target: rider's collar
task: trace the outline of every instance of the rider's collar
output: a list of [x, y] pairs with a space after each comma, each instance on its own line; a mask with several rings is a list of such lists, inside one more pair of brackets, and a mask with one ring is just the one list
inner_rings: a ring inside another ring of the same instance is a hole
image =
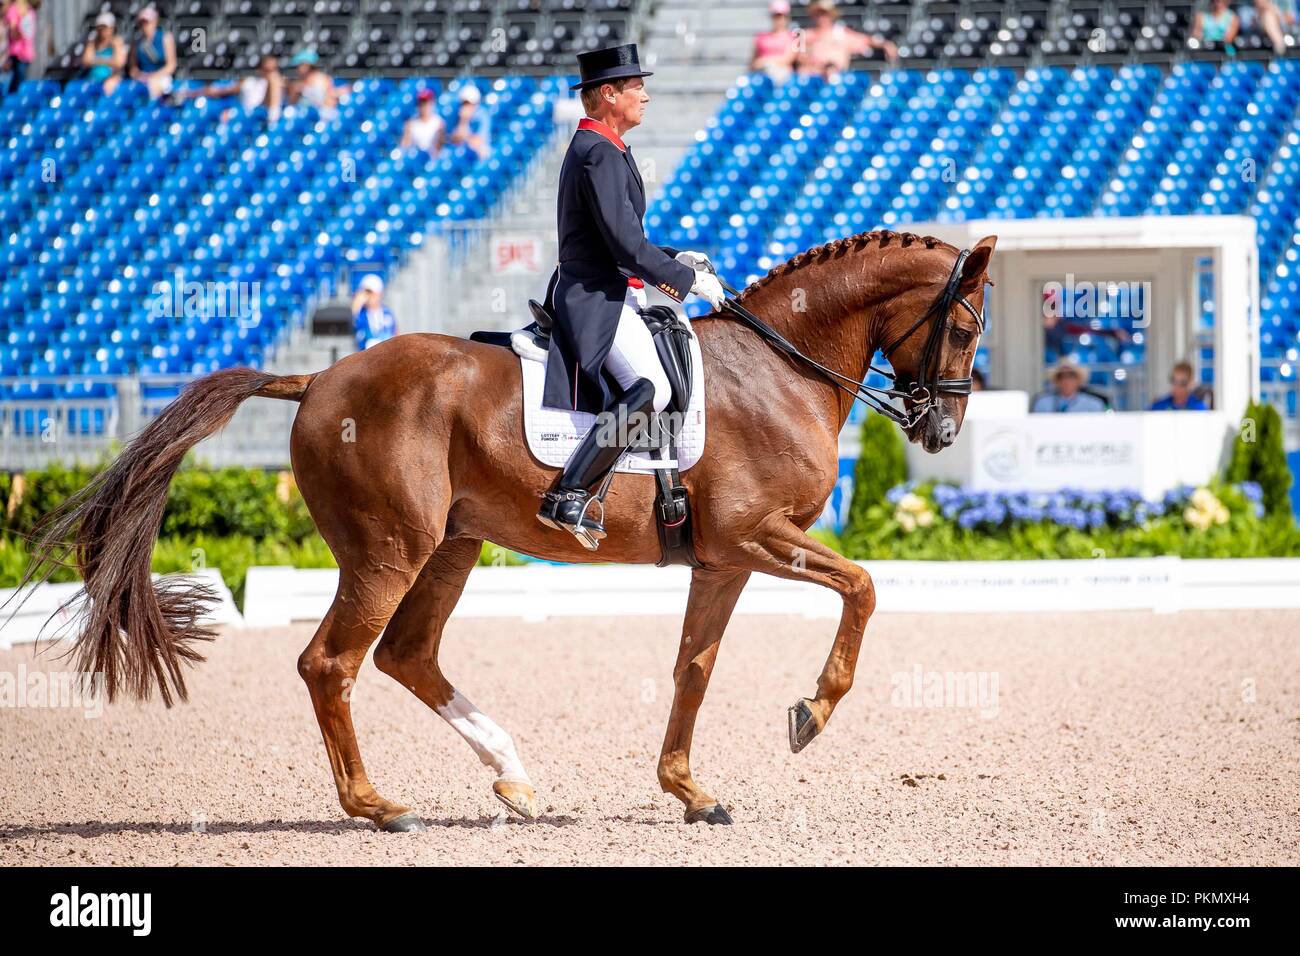
[[590, 130], [605, 137], [622, 151], [626, 152], [627, 148], [625, 144], [617, 134], [607, 125], [588, 117], [584, 117], [579, 121], [578, 130]]

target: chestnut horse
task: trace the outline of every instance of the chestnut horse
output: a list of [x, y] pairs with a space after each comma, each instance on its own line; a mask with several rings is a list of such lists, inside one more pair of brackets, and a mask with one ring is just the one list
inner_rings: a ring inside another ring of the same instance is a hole
[[[608, 536], [597, 554], [535, 520], [538, 499], [555, 475], [528, 454], [522, 423], [519, 359], [508, 349], [435, 334], [410, 334], [348, 357], [314, 375], [275, 376], [243, 367], [216, 372], [195, 381], [129, 444], [115, 462], [42, 525], [29, 581], [44, 561], [72, 558], [91, 602], [72, 650], [82, 671], [103, 672], [108, 693], [185, 698], [184, 665], [202, 659], [196, 644], [213, 636], [199, 621], [207, 595], [173, 578], [151, 583], [150, 563], [171, 480], [188, 449], [226, 424], [242, 401], [255, 395], [301, 402], [291, 434], [292, 465], [301, 494], [341, 570], [335, 600], [297, 664], [316, 711], [343, 811], [392, 831], [424, 829], [415, 812], [378, 794], [366, 776], [353, 727], [348, 691], [376, 638], [375, 663], [450, 723], [495, 773], [494, 793], [527, 819], [537, 816], [537, 797], [509, 734], [470, 704], [442, 672], [437, 659], [444, 627], [487, 540], [524, 554], [566, 562], [654, 563], [659, 557], [651, 476], [619, 475], [607, 498]], [[687, 822], [731, 823], [725, 809], [692, 778], [689, 760], [693, 731], [726, 624], [752, 571], [817, 582], [842, 596], [843, 614], [814, 696], [791, 707], [791, 747], [797, 751], [822, 730], [850, 686], [875, 595], [869, 573], [804, 533], [822, 512], [838, 478], [838, 437], [854, 400], [804, 363], [781, 353], [740, 322], [714, 315], [694, 321], [705, 364], [708, 442], [701, 461], [681, 477], [690, 490], [697, 556], [674, 674], [675, 693], [658, 767], [659, 784], [684, 804]], [[987, 268], [997, 237], [982, 239], [962, 261], [955, 248], [931, 238], [877, 231], [835, 241], [796, 256], [744, 291], [738, 301], [811, 358], [854, 381], [863, 381], [877, 347], [901, 338], [890, 359], [900, 381], [969, 378], [979, 336]], [[906, 432], [932, 453], [952, 441], [964, 415], [966, 395], [943, 394]], [[931, 317], [941, 330], [919, 329], [951, 278], [964, 301]]]

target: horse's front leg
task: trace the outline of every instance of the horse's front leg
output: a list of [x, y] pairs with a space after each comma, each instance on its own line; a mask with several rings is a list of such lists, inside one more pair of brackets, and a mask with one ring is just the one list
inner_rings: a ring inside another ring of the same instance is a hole
[[715, 799], [696, 785], [690, 772], [689, 755], [697, 713], [702, 703], [723, 633], [739, 596], [749, 577], [749, 571], [694, 569], [679, 651], [674, 670], [675, 693], [658, 767], [658, 778], [663, 790], [676, 796], [686, 805], [685, 820], [689, 823], [703, 821], [713, 824], [731, 824], [731, 817]]
[[836, 591], [843, 599], [843, 611], [831, 651], [818, 679], [816, 697], [800, 699], [789, 710], [789, 737], [791, 749], [796, 754], [824, 729], [835, 707], [851, 688], [865, 628], [876, 604], [874, 585], [867, 571], [809, 536], [783, 516], [774, 515], [762, 525], [764, 533], [742, 546], [750, 557], [752, 569], [790, 579], [811, 581]]

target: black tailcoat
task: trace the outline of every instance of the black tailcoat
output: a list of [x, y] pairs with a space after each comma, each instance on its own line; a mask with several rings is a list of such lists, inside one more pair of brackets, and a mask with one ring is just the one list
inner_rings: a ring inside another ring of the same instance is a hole
[[584, 119], [570, 144], [559, 176], [558, 209], [559, 265], [550, 288], [555, 319], [551, 340], [543, 401], [545, 405], [597, 413], [607, 407], [610, 395], [600, 371], [612, 344], [631, 276], [680, 301], [687, 295], [694, 280], [694, 271], [647, 241], [642, 221], [646, 202], [643, 182], [630, 150], [604, 125]]

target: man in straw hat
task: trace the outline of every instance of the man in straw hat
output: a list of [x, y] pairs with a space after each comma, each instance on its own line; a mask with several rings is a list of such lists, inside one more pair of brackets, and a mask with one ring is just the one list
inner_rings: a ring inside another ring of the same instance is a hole
[[[570, 144], [560, 174], [558, 192], [559, 264], [547, 292], [555, 313], [543, 396], [545, 405], [617, 416], [619, 422], [639, 422], [663, 410], [670, 399], [670, 386], [640, 311], [646, 304], [644, 286], [648, 283], [679, 302], [693, 292], [717, 309], [723, 302], [723, 288], [703, 254], [684, 252], [675, 257], [647, 241], [642, 224], [647, 199], [641, 175], [623, 136], [641, 123], [649, 99], [635, 43], [579, 54], [580, 81], [572, 88], [579, 90], [585, 114]], [[593, 489], [614, 466], [627, 446], [639, 436], [627, 428], [601, 428], [597, 422], [579, 444], [552, 488], [545, 495], [537, 519], [549, 527], [571, 531], [590, 549], [606, 534], [599, 514], [582, 514]], [[608, 373], [619, 388], [610, 389], [602, 372]]]
[[1037, 396], [1031, 408], [1032, 413], [1103, 412], [1107, 410], [1106, 402], [1097, 395], [1083, 389], [1086, 379], [1085, 370], [1073, 358], [1066, 356], [1059, 361], [1052, 371], [1053, 389]]

